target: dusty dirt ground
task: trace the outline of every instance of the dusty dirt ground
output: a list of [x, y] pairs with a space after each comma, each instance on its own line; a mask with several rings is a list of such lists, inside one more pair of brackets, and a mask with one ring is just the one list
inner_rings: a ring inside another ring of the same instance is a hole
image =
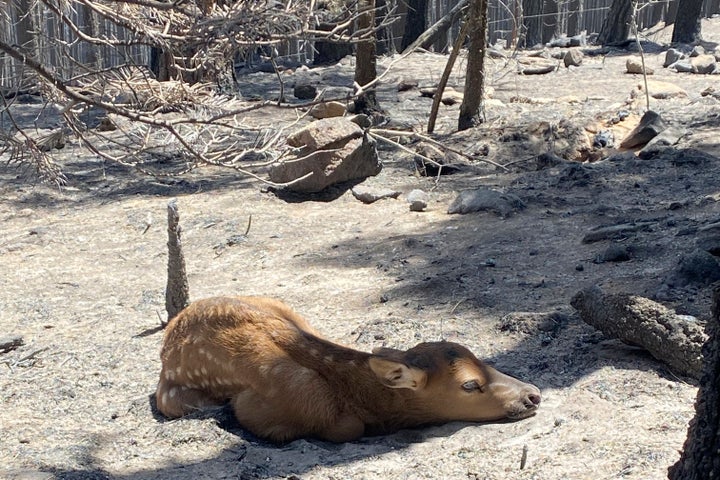
[[[0, 479], [219, 479], [223, 478], [360, 479], [661, 479], [680, 454], [697, 388], [639, 349], [608, 339], [581, 321], [568, 302], [582, 287], [598, 284], [611, 291], [646, 295], [703, 321], [709, 314], [707, 286], [663, 287], [682, 257], [718, 230], [702, 228], [720, 221], [720, 148], [718, 99], [699, 96], [720, 77], [673, 73], [662, 68], [663, 53], [647, 52], [656, 78], [684, 87], [689, 97], [654, 101], [653, 106], [670, 124], [687, 130], [674, 151], [645, 160], [626, 155], [595, 163], [564, 163], [539, 169], [534, 156], [550, 149], [561, 151], [568, 134], [560, 128], [554, 141], [534, 134], [545, 125], [579, 125], [596, 118], [607, 119], [632, 106], [625, 103], [640, 77], [624, 73], [627, 50], [586, 58], [582, 67], [529, 78], [518, 75], [500, 60], [492, 60], [494, 96], [483, 128], [451, 135], [459, 106], [442, 107], [437, 138], [461, 151], [476, 152], [488, 145], [490, 159], [512, 167], [502, 172], [479, 161], [465, 171], [439, 180], [415, 176], [412, 158], [397, 150], [381, 147], [384, 170], [364, 185], [430, 191], [431, 203], [425, 212], [410, 212], [404, 197], [363, 205], [345, 189], [310, 198], [276, 195], [258, 183], [226, 171], [203, 169], [179, 179], [155, 179], [99, 160], [72, 143], [62, 153], [69, 186], [61, 189], [29, 182], [14, 170], [2, 169], [0, 188], [0, 335], [22, 335], [26, 345], [0, 356]], [[339, 445], [304, 439], [276, 447], [244, 433], [224, 408], [169, 422], [158, 415], [151, 399], [157, 381], [166, 274], [166, 203], [178, 197], [192, 298], [224, 294], [259, 294], [283, 298], [328, 337], [362, 350], [382, 345], [406, 349], [420, 341], [446, 339], [463, 343], [498, 368], [541, 387], [544, 400], [536, 416], [519, 422], [435, 426]], [[431, 103], [414, 91], [397, 93], [396, 80], [408, 76], [428, 87], [439, 79], [446, 57], [421, 53], [395, 65], [380, 89], [381, 99], [392, 120], [390, 125], [423, 126]], [[449, 216], [446, 209], [459, 190], [485, 186], [517, 194], [527, 207], [505, 219], [488, 212]], [[582, 237], [598, 226], [647, 221], [647, 227], [614, 240], [583, 244]], [[628, 262], [594, 262], [612, 244], [628, 246]], [[321, 69], [325, 78], [348, 82], [352, 66], [342, 65]], [[558, 98], [571, 94], [580, 101], [510, 103], [511, 97]], [[275, 88], [273, 75], [253, 74], [253, 89]], [[720, 41], [718, 19], [703, 24], [706, 40]], [[525, 469], [519, 469], [524, 446], [528, 448]], [[275, 111], [278, 121], [294, 113]], [[250, 215], [253, 221], [248, 235], [243, 237]], [[458, 73], [450, 83], [463, 86]], [[649, 39], [662, 42], [665, 31]]]

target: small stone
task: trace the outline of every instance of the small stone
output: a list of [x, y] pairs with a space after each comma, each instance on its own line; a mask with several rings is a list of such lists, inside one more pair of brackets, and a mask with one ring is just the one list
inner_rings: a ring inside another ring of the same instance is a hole
[[691, 64], [693, 68], [693, 73], [704, 74], [709, 74], [713, 73], [716, 67], [716, 63], [714, 55], [706, 55], [704, 54], [691, 58]]
[[630, 260], [631, 258], [629, 250], [626, 246], [615, 244], [611, 244], [607, 249], [597, 256], [594, 262], [596, 263], [615, 262], [621, 262]]
[[351, 189], [351, 192], [355, 198], [366, 204], [371, 204], [381, 199], [390, 198], [397, 198], [401, 192], [399, 191], [388, 189], [375, 189], [361, 185], [357, 185]]
[[346, 112], [346, 107], [343, 103], [336, 101], [332, 101], [330, 102], [326, 102], [315, 105], [310, 109], [310, 115], [317, 119], [320, 119], [336, 117], [342, 117]]
[[405, 196], [409, 204], [410, 202], [410, 211], [420, 212], [424, 210], [427, 206], [429, 199], [429, 195], [421, 189], [415, 189], [411, 191]]
[[[657, 99], [663, 99], [688, 97], [687, 92], [682, 88], [670, 82], [656, 81], [648, 80], [647, 85], [651, 97]], [[639, 84], [638, 87], [641, 91], [644, 89], [644, 84]]]
[[642, 60], [637, 58], [628, 58], [626, 62], [626, 67], [627, 73], [634, 74], [643, 74], [643, 72], [648, 75], [653, 75], [654, 71], [651, 67], [647, 66], [643, 69]]
[[297, 98], [303, 100], [307, 100], [316, 98], [317, 93], [317, 89], [315, 86], [307, 84], [299, 84], [294, 87], [293, 95]]
[[581, 50], [577, 49], [572, 49], [567, 51], [564, 57], [564, 63], [565, 67], [576, 66], [580, 66], [582, 63], [584, 55]]
[[678, 61], [673, 64], [673, 67], [677, 72], [682, 73], [693, 73], [693, 65], [689, 62], [691, 61]]
[[417, 79], [408, 78], [404, 78], [398, 83], [397, 90], [400, 92], [411, 90], [418, 87], [418, 83], [419, 84]]
[[673, 64], [682, 59], [686, 56], [680, 51], [671, 47], [666, 53], [665, 60], [663, 66], [666, 68]]
[[700, 56], [705, 54], [706, 53], [704, 47], [700, 45], [695, 45], [689, 55], [692, 58]]

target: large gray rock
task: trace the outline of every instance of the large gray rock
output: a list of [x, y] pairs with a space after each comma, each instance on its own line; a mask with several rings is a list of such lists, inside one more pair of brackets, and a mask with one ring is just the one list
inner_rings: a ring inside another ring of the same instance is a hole
[[291, 147], [296, 147], [295, 158], [288, 159], [274, 166], [270, 172], [270, 181], [281, 184], [293, 183], [284, 187], [290, 190], [306, 193], [319, 192], [332, 185], [376, 175], [382, 170], [382, 164], [378, 156], [374, 140], [364, 135], [363, 130], [356, 124], [344, 118], [330, 118], [316, 121], [287, 138], [287, 142]]

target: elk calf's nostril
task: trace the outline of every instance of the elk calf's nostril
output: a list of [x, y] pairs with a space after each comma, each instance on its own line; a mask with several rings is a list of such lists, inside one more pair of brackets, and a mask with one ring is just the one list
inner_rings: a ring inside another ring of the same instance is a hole
[[539, 405], [541, 402], [541, 395], [531, 394], [528, 396], [528, 399], [531, 403], [533, 405]]

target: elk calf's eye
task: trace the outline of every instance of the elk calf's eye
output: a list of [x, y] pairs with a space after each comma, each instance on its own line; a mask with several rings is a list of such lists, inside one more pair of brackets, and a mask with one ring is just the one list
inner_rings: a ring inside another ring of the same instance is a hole
[[473, 380], [472, 381], [468, 381], [462, 384], [462, 388], [467, 392], [479, 391], [482, 392], [483, 390], [481, 386], [479, 385], [477, 381]]

